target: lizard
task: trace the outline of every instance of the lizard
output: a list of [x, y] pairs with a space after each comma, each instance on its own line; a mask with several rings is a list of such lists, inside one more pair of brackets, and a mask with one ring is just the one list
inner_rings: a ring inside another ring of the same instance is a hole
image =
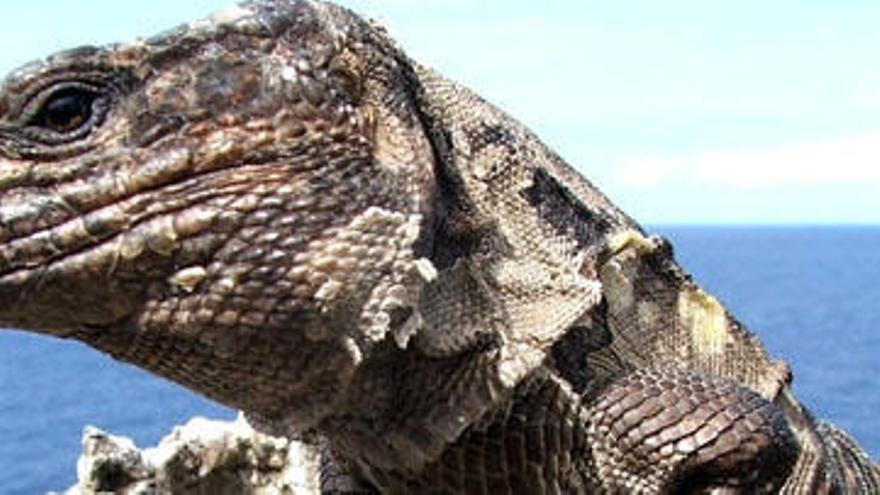
[[67, 50], [11, 72], [0, 87], [0, 326], [76, 340], [239, 410], [261, 431], [320, 443], [324, 492], [406, 493], [880, 493], [879, 469], [846, 433], [813, 417], [791, 392], [791, 370], [770, 357], [756, 337], [676, 264], [670, 243], [648, 233], [522, 125], [480, 97], [407, 56], [384, 28], [336, 5], [313, 0], [255, 0], [159, 35], [132, 43]]

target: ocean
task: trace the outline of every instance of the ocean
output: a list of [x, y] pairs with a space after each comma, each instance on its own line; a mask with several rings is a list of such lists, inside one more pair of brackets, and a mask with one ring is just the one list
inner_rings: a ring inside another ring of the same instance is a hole
[[[880, 318], [880, 227], [654, 227], [649, 230], [669, 237], [676, 249], [676, 256], [697, 281], [724, 302], [764, 343], [771, 354], [789, 361], [795, 373], [794, 392], [818, 416], [838, 424], [854, 435], [875, 459], [880, 458]], [[172, 427], [195, 415], [232, 419], [236, 412], [206, 400], [168, 382], [112, 360], [79, 344], [5, 331], [0, 333], [0, 494], [35, 494], [64, 489], [74, 483], [82, 427], [89, 424], [133, 438], [139, 446], [155, 445]]]

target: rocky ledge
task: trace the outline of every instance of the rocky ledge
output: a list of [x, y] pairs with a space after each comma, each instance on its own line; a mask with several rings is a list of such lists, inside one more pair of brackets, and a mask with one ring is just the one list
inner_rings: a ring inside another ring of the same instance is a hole
[[319, 493], [318, 448], [309, 444], [265, 435], [254, 431], [242, 417], [230, 423], [194, 417], [185, 425], [177, 427], [155, 447], [140, 449], [128, 438], [115, 436], [94, 427], [86, 427], [83, 436], [83, 451], [77, 463], [78, 483], [64, 493], [68, 495], [81, 495], [108, 492], [129, 495], [163, 494], [167, 493], [192, 495], [211, 494], [282, 494], [297, 495]]

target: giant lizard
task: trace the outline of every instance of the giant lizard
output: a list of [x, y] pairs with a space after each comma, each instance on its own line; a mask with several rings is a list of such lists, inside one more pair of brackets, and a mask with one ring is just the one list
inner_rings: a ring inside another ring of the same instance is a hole
[[769, 357], [757, 339], [676, 265], [669, 242], [651, 236], [519, 123], [478, 96], [408, 57], [383, 29], [340, 7], [315, 1], [251, 1], [153, 38], [126, 44], [65, 51], [12, 72], [0, 89], [0, 325], [79, 341], [245, 412], [252, 423], [270, 433], [316, 439], [325, 455], [325, 490], [376, 490], [386, 493], [751, 493], [880, 493], [879, 470], [847, 434], [812, 417], [791, 393], [789, 367]]

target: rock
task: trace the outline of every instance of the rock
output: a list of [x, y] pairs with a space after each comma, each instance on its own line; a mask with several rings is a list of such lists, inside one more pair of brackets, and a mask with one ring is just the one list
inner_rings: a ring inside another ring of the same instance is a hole
[[141, 450], [128, 438], [111, 435], [95, 427], [86, 427], [83, 434], [83, 452], [77, 463], [78, 483], [67, 491], [66, 495], [80, 495], [108, 492], [130, 495], [140, 495], [169, 493], [193, 495], [224, 494], [277, 494], [294, 495], [319, 493], [319, 458], [317, 446], [255, 432], [242, 416], [232, 422], [193, 418], [187, 424], [177, 427], [155, 447]]

